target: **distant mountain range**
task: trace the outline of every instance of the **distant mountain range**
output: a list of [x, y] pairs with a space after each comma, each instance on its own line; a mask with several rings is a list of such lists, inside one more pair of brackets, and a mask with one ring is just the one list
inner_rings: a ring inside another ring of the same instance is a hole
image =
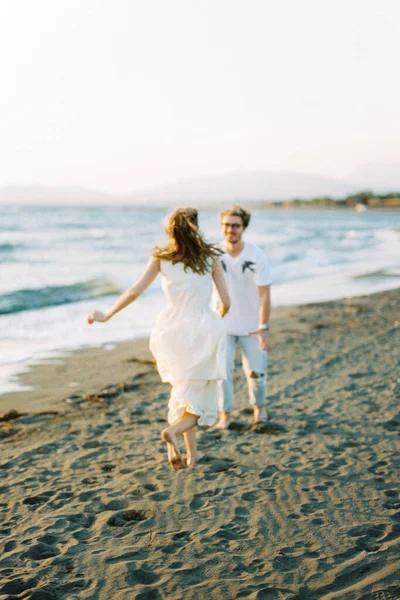
[[183, 180], [178, 182], [121, 195], [108, 193], [72, 186], [10, 186], [0, 189], [0, 204], [52, 204], [56, 205], [71, 204], [79, 205], [94, 204], [118, 204], [125, 205], [146, 204], [167, 205], [179, 203], [207, 204], [255, 201], [271, 201], [290, 200], [295, 198], [306, 199], [324, 196], [340, 198], [362, 190], [369, 189], [376, 193], [382, 193], [400, 190], [400, 165], [381, 164], [378, 168], [364, 167], [350, 174], [346, 180], [288, 172], [258, 172], [236, 173]]

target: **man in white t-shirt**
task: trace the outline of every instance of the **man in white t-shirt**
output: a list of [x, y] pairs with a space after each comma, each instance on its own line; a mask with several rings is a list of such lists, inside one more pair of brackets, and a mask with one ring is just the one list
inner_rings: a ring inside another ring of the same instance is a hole
[[241, 345], [242, 363], [248, 382], [250, 404], [254, 407], [254, 423], [267, 421], [266, 402], [266, 391], [267, 343], [269, 327], [271, 271], [269, 262], [263, 251], [255, 245], [243, 241], [242, 236], [248, 225], [251, 217], [250, 213], [236, 205], [220, 213], [224, 239], [220, 246], [226, 251], [221, 260], [231, 302], [231, 308], [225, 319], [228, 333], [227, 356], [227, 379], [221, 382], [219, 403], [220, 419], [217, 427], [224, 429], [228, 428], [232, 421], [231, 412], [233, 408], [233, 387], [232, 380], [237, 342]]

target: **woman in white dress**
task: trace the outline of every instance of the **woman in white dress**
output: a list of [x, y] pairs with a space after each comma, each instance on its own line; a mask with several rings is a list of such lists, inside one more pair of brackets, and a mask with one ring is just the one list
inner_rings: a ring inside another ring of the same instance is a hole
[[[205, 242], [199, 231], [197, 209], [183, 208], [175, 211], [168, 220], [166, 230], [169, 238], [165, 248], [156, 247], [142, 276], [136, 284], [124, 293], [106, 314], [93, 309], [87, 320], [91, 324], [95, 321], [104, 322], [137, 299], [151, 284], [160, 272], [162, 276], [162, 285], [168, 304], [157, 320], [150, 337], [150, 348], [155, 358], [162, 381], [171, 383], [172, 388], [168, 406], [168, 427], [162, 431], [162, 438], [167, 445], [169, 463], [175, 471], [185, 466], [177, 442], [177, 436], [183, 434], [187, 453], [186, 464], [191, 465], [198, 461], [202, 456], [197, 450], [195, 433], [197, 425], [213, 425], [217, 416], [218, 380], [225, 378], [226, 329], [222, 319], [229, 309], [230, 301], [219, 257], [221, 250]], [[213, 281], [221, 299], [219, 315], [211, 309], [211, 298]]]

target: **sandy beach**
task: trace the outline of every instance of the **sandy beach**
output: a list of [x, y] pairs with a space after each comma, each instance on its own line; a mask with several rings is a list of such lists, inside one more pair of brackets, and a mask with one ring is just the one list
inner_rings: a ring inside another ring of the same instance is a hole
[[94, 348], [70, 353], [52, 363], [36, 366], [21, 379], [35, 390], [0, 395], [1, 502], [0, 507], [0, 598], [117, 600], [184, 599], [319, 600], [391, 600], [400, 599], [399, 516], [399, 352], [400, 302], [398, 289], [373, 295], [274, 310], [270, 337], [268, 423], [254, 428], [247, 402], [246, 383], [240, 368], [236, 369], [236, 421], [228, 431], [204, 429], [198, 432], [199, 448], [208, 453], [203, 462], [175, 473], [169, 469], [160, 432], [165, 423], [169, 386], [161, 383], [145, 340], [118, 344], [114, 349]]

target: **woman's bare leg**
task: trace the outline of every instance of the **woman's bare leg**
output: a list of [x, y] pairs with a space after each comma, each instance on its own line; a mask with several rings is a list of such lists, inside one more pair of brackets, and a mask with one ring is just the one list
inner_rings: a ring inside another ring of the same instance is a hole
[[179, 470], [184, 466], [184, 462], [179, 450], [176, 436], [180, 434], [184, 434], [188, 431], [196, 426], [199, 417], [185, 412], [183, 416], [171, 426], [162, 431], [162, 439], [167, 443], [168, 457], [169, 463], [174, 470]]
[[196, 433], [196, 429], [197, 428], [193, 427], [187, 431], [183, 433], [183, 435], [185, 442], [187, 454], [187, 464], [192, 465], [203, 457], [205, 453], [201, 453], [197, 451]]

